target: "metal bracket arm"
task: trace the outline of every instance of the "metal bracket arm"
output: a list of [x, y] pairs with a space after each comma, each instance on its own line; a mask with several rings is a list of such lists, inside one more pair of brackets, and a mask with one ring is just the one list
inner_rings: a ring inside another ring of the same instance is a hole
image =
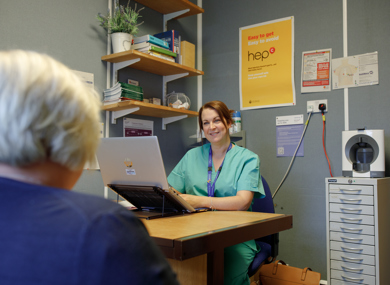
[[183, 77], [185, 77], [189, 75], [189, 73], [183, 73], [179, 74], [169, 75], [163, 76], [163, 90], [162, 95], [163, 105], [166, 105], [167, 87], [167, 83], [174, 80], [179, 79]]
[[121, 69], [125, 67], [129, 66], [140, 61], [141, 60], [140, 58], [136, 58], [136, 59], [129, 60], [121, 62], [115, 63], [113, 63], [114, 69], [113, 67], [114, 71], [115, 72], [116, 72]]
[[188, 117], [188, 115], [183, 115], [181, 116], [177, 116], [165, 118], [162, 118], [162, 129], [165, 130], [166, 130], [166, 125], [170, 123], [178, 121], [184, 119]]
[[124, 116], [139, 110], [141, 108], [137, 107], [134, 107], [136, 108], [131, 108], [123, 110], [116, 111], [112, 111], [112, 119], [111, 123], [114, 124], [116, 124], [116, 119], [117, 119]]
[[164, 24], [163, 31], [167, 31], [167, 22], [172, 19], [173, 19], [190, 11], [190, 9], [185, 9], [183, 10], [163, 15], [163, 22]]
[[171, 81], [176, 80], [189, 75], [189, 73], [183, 73], [179, 74], [169, 75], [163, 76], [163, 82], [166, 83]]

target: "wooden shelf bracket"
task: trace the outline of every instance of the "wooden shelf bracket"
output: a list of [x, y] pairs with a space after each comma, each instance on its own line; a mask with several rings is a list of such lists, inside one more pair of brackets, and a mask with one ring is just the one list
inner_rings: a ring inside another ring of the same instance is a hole
[[117, 119], [121, 117], [125, 116], [129, 114], [137, 111], [141, 109], [138, 107], [134, 107], [136, 108], [131, 108], [123, 110], [113, 111], [112, 112], [112, 118], [111, 122], [112, 124], [116, 124], [116, 119]]
[[180, 116], [176, 116], [172, 117], [162, 118], [162, 130], [166, 130], [166, 125], [170, 123], [178, 121], [184, 119], [188, 117], [188, 115], [184, 115]]

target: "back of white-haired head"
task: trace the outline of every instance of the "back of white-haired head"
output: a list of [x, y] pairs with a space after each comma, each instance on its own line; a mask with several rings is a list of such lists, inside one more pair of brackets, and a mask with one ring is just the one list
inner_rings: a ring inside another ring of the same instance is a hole
[[6, 164], [17, 167], [21, 167], [48, 160], [62, 165], [72, 170], [80, 170], [87, 161], [92, 161], [99, 142], [99, 123], [100, 105], [98, 94], [91, 88], [87, 86], [67, 67], [47, 55], [26, 51], [17, 50], [0, 52], [0, 163]]

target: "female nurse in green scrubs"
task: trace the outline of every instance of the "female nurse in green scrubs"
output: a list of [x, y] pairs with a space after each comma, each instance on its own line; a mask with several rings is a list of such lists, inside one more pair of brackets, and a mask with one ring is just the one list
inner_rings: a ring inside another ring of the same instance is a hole
[[[250, 211], [253, 198], [259, 198], [265, 195], [259, 170], [260, 160], [256, 154], [231, 142], [229, 134], [229, 129], [233, 122], [230, 111], [222, 101], [210, 101], [199, 109], [199, 126], [209, 143], [190, 150], [185, 155], [169, 175], [168, 180], [170, 186], [182, 193], [182, 197], [195, 208], [209, 208], [213, 210]], [[224, 254], [224, 284], [230, 284], [234, 285], [249, 284], [249, 278], [247, 274], [248, 268], [256, 253], [260, 250], [256, 245], [255, 241], [251, 240], [225, 249]]]

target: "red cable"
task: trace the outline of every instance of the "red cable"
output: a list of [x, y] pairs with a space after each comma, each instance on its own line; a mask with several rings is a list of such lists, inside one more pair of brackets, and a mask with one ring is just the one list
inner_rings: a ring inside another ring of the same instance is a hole
[[329, 168], [330, 176], [333, 177], [332, 173], [329, 159], [326, 151], [325, 144], [325, 120], [324, 113], [322, 113], [323, 121], [323, 136], [322, 134], [323, 144], [324, 151], [328, 164]]

